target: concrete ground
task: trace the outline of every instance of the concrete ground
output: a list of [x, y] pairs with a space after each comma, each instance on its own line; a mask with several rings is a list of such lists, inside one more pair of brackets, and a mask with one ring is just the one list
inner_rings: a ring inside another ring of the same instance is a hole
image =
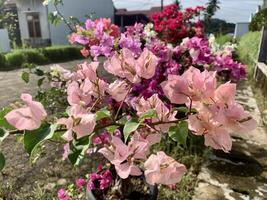
[[[20, 94], [24, 92], [29, 93], [33, 95], [36, 94], [38, 88], [37, 86], [37, 82], [35, 82], [39, 79], [35, 76], [30, 76], [30, 81], [27, 85], [21, 78], [20, 79], [22, 71], [26, 69], [21, 69], [17, 70], [0, 72], [0, 97], [1, 95], [0, 102], [0, 107], [2, 107], [6, 106], [10, 103], [14, 102], [20, 98]], [[65, 68], [69, 69], [73, 69], [77, 64], [84, 62], [84, 60], [74, 60], [76, 61], [72, 61], [63, 63], [57, 63], [60, 65]], [[48, 65], [40, 66], [40, 69], [47, 70], [49, 70], [51, 65], [52, 66], [55, 64], [50, 64]]]

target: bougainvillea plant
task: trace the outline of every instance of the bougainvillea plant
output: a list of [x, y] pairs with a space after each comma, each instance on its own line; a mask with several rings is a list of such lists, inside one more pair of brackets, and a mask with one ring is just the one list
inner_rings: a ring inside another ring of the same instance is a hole
[[[198, 6], [194, 8], [186, 8], [183, 12], [177, 4], [172, 4], [164, 8], [162, 12], [156, 13], [151, 17], [155, 27], [155, 31], [159, 34], [159, 36], [162, 40], [169, 43], [178, 44], [186, 37], [191, 37], [195, 36], [200, 37], [204, 37], [203, 26], [201, 22], [199, 17], [202, 11], [206, 9], [202, 6]], [[199, 20], [195, 20], [197, 16]]]
[[[53, 68], [49, 75], [52, 87], [56, 87], [65, 91], [68, 105], [64, 113], [48, 114], [43, 105], [35, 100], [28, 93], [20, 96], [25, 105], [11, 110], [5, 110], [5, 115], [1, 117], [1, 141], [10, 134], [18, 134], [22, 136], [26, 151], [33, 157], [41, 144], [48, 140], [56, 140], [60, 137], [65, 141], [63, 158], [70, 160], [74, 165], [78, 165], [85, 156], [93, 154], [102, 155], [106, 160], [106, 164], [102, 165], [86, 179], [77, 179], [76, 184], [78, 188], [86, 185], [87, 191], [104, 190], [116, 186], [118, 180], [139, 177], [151, 186], [164, 185], [172, 186], [178, 183], [186, 172], [186, 167], [171, 157], [168, 153], [152, 147], [156, 144], [170, 140], [186, 142], [187, 135], [191, 134], [203, 137], [205, 146], [229, 152], [232, 146], [231, 132], [240, 133], [254, 129], [256, 125], [255, 120], [235, 101], [236, 84], [229, 82], [219, 85], [216, 79], [217, 73], [213, 69], [224, 67], [229, 61], [221, 61], [225, 55], [211, 50], [209, 42], [203, 35], [199, 36], [197, 32], [189, 37], [180, 35], [181, 43], [175, 45], [167, 43], [157, 35], [158, 27], [154, 32], [152, 23], [147, 25], [137, 24], [132, 27], [128, 27], [125, 33], [120, 33], [119, 28], [108, 19], [99, 19], [95, 21], [88, 19], [83, 27], [77, 27], [78, 31], [70, 35], [69, 39], [73, 43], [78, 43], [84, 46], [81, 52], [85, 57], [92, 57], [93, 61], [85, 62], [81, 64], [72, 72], [58, 66]], [[173, 6], [166, 8], [160, 16], [164, 18], [168, 17], [170, 12], [176, 12], [177, 8]], [[180, 22], [184, 28], [196, 11], [187, 9], [187, 17], [185, 21]], [[70, 199], [69, 194], [62, 188], [58, 193], [58, 199]], [[98, 61], [99, 56], [105, 56], [105, 62]], [[231, 55], [227, 54], [227, 59], [232, 59]], [[3, 157], [1, 153], [1, 167]]]

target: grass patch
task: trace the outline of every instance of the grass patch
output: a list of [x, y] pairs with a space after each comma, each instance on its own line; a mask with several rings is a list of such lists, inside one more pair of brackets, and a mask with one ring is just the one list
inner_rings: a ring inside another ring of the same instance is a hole
[[260, 111], [261, 117], [266, 134], [267, 132], [267, 100], [265, 96], [263, 95], [262, 91], [258, 86], [256, 82], [251, 78], [250, 77], [249, 82], [252, 88], [253, 93], [255, 98]]
[[253, 74], [253, 69], [256, 58], [257, 60], [259, 48], [260, 43], [260, 39], [261, 33], [259, 32], [249, 32], [241, 37], [238, 44], [237, 51], [238, 56], [240, 61], [248, 66], [248, 71], [250, 78]]
[[225, 35], [219, 34], [221, 35], [217, 35], [216, 38], [216, 43], [220, 44], [218, 45], [223, 45], [229, 42], [233, 42], [233, 37], [229, 35]]
[[237, 52], [240, 61], [248, 66], [249, 77], [248, 78], [253, 91], [254, 96], [257, 102], [257, 104], [260, 110], [262, 119], [263, 119], [263, 124], [266, 131], [267, 133], [267, 103], [266, 98], [263, 94], [257, 83], [254, 79], [253, 77], [255, 62], [257, 60], [259, 48], [261, 37], [261, 32], [257, 31], [258, 32], [250, 32], [241, 37], [238, 45]]

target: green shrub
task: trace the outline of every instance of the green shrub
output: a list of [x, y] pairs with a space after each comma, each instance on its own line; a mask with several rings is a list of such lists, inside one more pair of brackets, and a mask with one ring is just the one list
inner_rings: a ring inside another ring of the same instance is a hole
[[233, 37], [229, 35], [217, 35], [216, 38], [216, 42], [221, 45], [223, 45], [228, 42], [232, 42], [233, 41]]
[[8, 66], [9, 67], [13, 69], [14, 68], [19, 68], [23, 65], [22, 64], [26, 62], [26, 60], [22, 52], [16, 51], [6, 54], [6, 58]]
[[259, 46], [261, 38], [261, 32], [249, 32], [241, 37], [239, 41], [237, 49], [237, 53], [241, 62], [247, 65], [248, 65], [250, 75], [253, 71], [253, 67], [254, 63], [258, 56]]
[[4, 54], [0, 54], [0, 68], [5, 68], [7, 64], [6, 61], [5, 55]]
[[265, 8], [261, 10], [257, 13], [256, 14], [252, 19], [252, 20], [249, 26], [249, 30], [252, 31], [259, 31], [261, 30], [263, 26], [267, 26], [267, 8]]
[[76, 59], [80, 59], [83, 58], [80, 52], [81, 47], [75, 46], [51, 46], [53, 47], [48, 47], [40, 49], [18, 49], [6, 54], [5, 56], [1, 55], [0, 58], [0, 68], [5, 66], [9, 67], [6, 69], [24, 68], [31, 65], [32, 64], [41, 65], [45, 64], [61, 62], [68, 61]]
[[49, 61], [54, 62], [59, 62], [68, 61], [70, 60], [82, 58], [82, 56], [80, 52], [80, 48], [75, 46], [51, 46], [53, 47], [48, 47], [41, 50], [41, 51], [43, 54]]
[[48, 62], [47, 58], [45, 58], [45, 56], [39, 51], [37, 50], [39, 49], [27, 49], [23, 50], [17, 50], [23, 54], [27, 63], [42, 64], [44, 64]]

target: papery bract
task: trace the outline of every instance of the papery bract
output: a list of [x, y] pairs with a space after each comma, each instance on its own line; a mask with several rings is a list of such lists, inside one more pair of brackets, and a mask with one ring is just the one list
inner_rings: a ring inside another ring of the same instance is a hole
[[143, 97], [142, 97], [135, 106], [136, 111], [137, 109], [137, 114], [140, 115], [145, 112], [152, 109], [156, 111], [157, 115], [157, 116], [152, 118], [152, 122], [163, 122], [163, 123], [156, 126], [155, 125], [156, 129], [160, 130], [164, 132], [168, 130], [168, 128], [172, 126], [174, 124], [170, 123], [165, 123], [164, 125], [164, 122], [174, 121], [177, 119], [175, 118], [176, 112], [171, 113], [171, 112], [167, 107], [159, 98], [157, 94], [156, 94], [145, 100]]
[[144, 165], [145, 169], [145, 177], [147, 182], [151, 185], [159, 184], [170, 185], [174, 184], [179, 182], [186, 171], [186, 167], [183, 165], [177, 162], [172, 158], [166, 155], [164, 152], [160, 151], [161, 152], [157, 152], [157, 154], [152, 154], [145, 163]]
[[13, 126], [17, 128], [19, 130], [33, 130], [37, 129], [41, 126], [41, 122], [46, 118], [47, 114], [42, 104], [36, 101], [32, 101], [32, 96], [28, 94], [23, 94], [22, 93], [21, 98], [25, 103], [27, 106], [25, 107], [16, 109], [12, 111], [5, 115], [6, 120]]
[[[78, 139], [91, 134], [94, 130], [96, 123], [96, 118], [95, 114], [88, 113], [79, 106], [73, 106], [74, 109], [71, 109], [69, 115], [71, 117], [67, 118], [63, 118], [59, 119], [57, 123], [60, 124], [65, 125], [67, 129], [67, 130], [62, 137], [67, 141], [69, 141], [73, 140], [73, 132], [75, 132], [77, 136]], [[80, 108], [78, 109], [76, 109], [76, 107]]]
[[126, 83], [128, 82], [121, 80], [123, 81], [119, 80], [116, 80], [116, 81], [110, 84], [108, 89], [107, 91], [112, 97], [114, 99], [118, 102], [120, 102], [124, 100], [125, 100], [126, 97], [129, 92], [130, 88], [129, 84]]
[[141, 77], [147, 79], [148, 79], [152, 78], [155, 74], [156, 68], [158, 64], [159, 59], [151, 52], [147, 49], [144, 49], [144, 50], [140, 56], [137, 61], [137, 74]]
[[229, 134], [222, 126], [223, 125], [218, 122], [214, 121], [211, 117], [209, 113], [204, 113], [196, 115], [191, 115], [187, 118], [189, 118], [189, 129], [193, 131], [194, 134], [199, 135], [204, 135], [205, 140], [205, 144], [206, 146], [210, 146], [215, 149], [220, 149], [226, 152], [230, 151], [232, 147], [232, 142], [231, 138]]

